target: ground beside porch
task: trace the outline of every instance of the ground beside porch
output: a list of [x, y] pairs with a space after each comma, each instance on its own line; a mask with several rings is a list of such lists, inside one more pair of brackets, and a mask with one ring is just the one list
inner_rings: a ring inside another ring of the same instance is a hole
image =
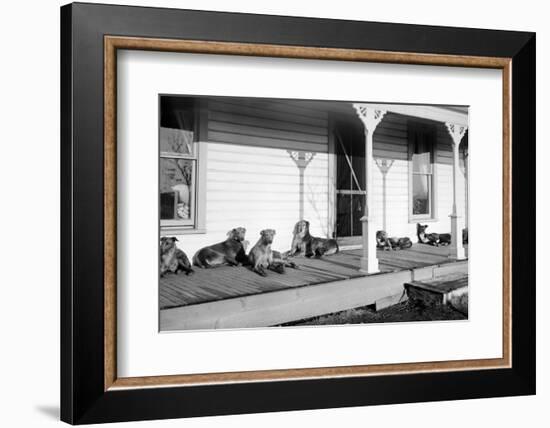
[[[287, 268], [283, 275], [268, 270], [268, 277], [262, 277], [245, 267], [222, 267], [211, 269], [197, 269], [194, 274], [187, 276], [181, 273], [177, 275], [169, 274], [160, 279], [159, 294], [160, 309], [167, 309], [193, 305], [307, 286], [324, 284], [336, 281], [348, 280], [368, 276], [359, 270], [362, 249], [343, 251], [335, 255], [318, 259], [311, 259], [299, 257], [293, 259], [300, 269]], [[449, 247], [435, 247], [415, 243], [411, 249], [394, 251], [378, 251], [379, 264], [381, 273], [395, 272], [451, 263], [454, 261], [449, 258]]]

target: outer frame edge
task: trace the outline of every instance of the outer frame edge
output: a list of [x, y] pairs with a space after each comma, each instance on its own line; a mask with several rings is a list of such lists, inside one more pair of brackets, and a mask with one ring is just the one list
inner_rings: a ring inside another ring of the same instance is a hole
[[60, 7], [60, 21], [61, 25], [60, 38], [60, 127], [61, 131], [60, 152], [61, 156], [60, 163], [61, 167], [60, 182], [61, 193], [60, 204], [60, 228], [61, 232], [60, 247], [60, 269], [61, 281], [60, 322], [61, 326], [60, 345], [60, 420], [69, 423], [74, 423], [74, 409], [73, 342], [73, 309], [72, 268], [72, 119], [72, 101], [73, 97], [72, 88], [72, 4]]
[[512, 123], [511, 127], [512, 143], [512, 173], [514, 178], [512, 182], [512, 206], [517, 208], [512, 210], [512, 239], [514, 244], [512, 248], [512, 300], [514, 304], [512, 308], [513, 350], [513, 369], [521, 379], [523, 389], [530, 394], [536, 394], [536, 216], [536, 33], [531, 33], [527, 41], [512, 59]]
[[[74, 406], [74, 402], [78, 397], [71, 390], [70, 403], [66, 401], [64, 385], [67, 378], [63, 379], [63, 377], [69, 374], [72, 388], [74, 379], [74, 370], [71, 353], [70, 369], [63, 364], [63, 359], [65, 354], [67, 342], [67, 338], [72, 346], [73, 335], [72, 326], [71, 327], [71, 333], [68, 337], [63, 331], [68, 326], [62, 326], [62, 413], [62, 420], [71, 423], [84, 423], [150, 419], [151, 417], [143, 416], [143, 411], [139, 414], [129, 414], [127, 409], [116, 409], [116, 403], [129, 403], [125, 391], [109, 392], [105, 393], [87, 407], [83, 414], [79, 414], [75, 419]], [[484, 395], [480, 393], [473, 394], [478, 398], [493, 396], [516, 395], [526, 395], [534, 393], [536, 388], [535, 384], [534, 357], [528, 360], [524, 367], [525, 358], [516, 361], [518, 354], [514, 351], [514, 361], [521, 363], [519, 366], [514, 365], [514, 369], [502, 371], [502, 381], [504, 377], [508, 378], [513, 384], [508, 385], [514, 392], [510, 392], [508, 388], [492, 395]], [[256, 412], [263, 412], [279, 410], [295, 410], [299, 409], [290, 406], [285, 408], [266, 409], [254, 408], [249, 408], [248, 410], [234, 411], [225, 409], [213, 409], [211, 413], [206, 412], [200, 413], [200, 415], [215, 414], [222, 414]], [[63, 98], [64, 100], [63, 92], [64, 84], [63, 79], [66, 63], [63, 58], [65, 51], [62, 43], [62, 65], [61, 69], [62, 75], [62, 145], [66, 145], [66, 134], [63, 129], [64, 123], [64, 118], [67, 119], [67, 111], [64, 107]], [[370, 403], [362, 403], [332, 404], [322, 400], [323, 402], [319, 404], [314, 404], [310, 407], [299, 407], [304, 409], [309, 408], [320, 408], [365, 405]], [[63, 257], [72, 256], [72, 253], [67, 253], [66, 249], [63, 245], [67, 236], [62, 236], [62, 264], [61, 268], [62, 276], [62, 291], [68, 284], [71, 288], [73, 283], [66, 284], [63, 282], [65, 277], [66, 267], [63, 263]], [[70, 170], [72, 169], [72, 164], [66, 165], [66, 160], [67, 152], [63, 152], [62, 146], [62, 192], [66, 187], [67, 183], [63, 178], [66, 171], [66, 167]], [[532, 62], [525, 67], [525, 71], [529, 77], [534, 79], [535, 71], [533, 66], [534, 62], [534, 48], [533, 46], [532, 58]], [[520, 324], [520, 328], [525, 328], [534, 327], [534, 314], [530, 314], [530, 316]], [[193, 414], [193, 409], [186, 408], [181, 410], [183, 414], [176, 416], [166, 416], [166, 418], [172, 417], [199, 416], [199, 414]], [[530, 351], [534, 351], [534, 333], [528, 344], [528, 350], [522, 350], [522, 354]], [[72, 240], [72, 228], [67, 228], [67, 225], [62, 224], [62, 232], [69, 233]], [[73, 302], [71, 293], [69, 311], [72, 323], [73, 312]], [[525, 306], [529, 307], [529, 302], [534, 302], [534, 291], [526, 300]], [[63, 302], [64, 297], [62, 292], [62, 325], [66, 308]], [[62, 217], [68, 213], [72, 216], [72, 211], [67, 211], [65, 206], [62, 205]], [[533, 83], [533, 95], [532, 93], [533, 104], [526, 107], [532, 107], [532, 112], [534, 112], [534, 80]], [[406, 402], [421, 401], [426, 401], [422, 397], [417, 400], [410, 400]], [[71, 137], [72, 133], [72, 128], [67, 142], [72, 143]], [[534, 261], [533, 263], [533, 272], [529, 272], [530, 276], [534, 277]], [[65, 21], [62, 14], [62, 36], [63, 34], [63, 26]], [[72, 152], [69, 152], [70, 161], [72, 161]], [[461, 399], [461, 397], [456, 398], [440, 398], [443, 399]], [[517, 108], [526, 106], [519, 103]], [[73, 23], [73, 18], [71, 15], [69, 22]], [[71, 65], [73, 60], [72, 57], [68, 61]], [[516, 105], [514, 101], [514, 112], [516, 112]], [[68, 107], [72, 112], [72, 103]], [[69, 32], [72, 37], [72, 26]], [[515, 117], [513, 119], [514, 126], [516, 124]], [[530, 175], [534, 178], [534, 170]], [[525, 46], [520, 50], [524, 53]], [[514, 81], [514, 88], [518, 82]], [[472, 375], [468, 371], [465, 375]], [[64, 7], [71, 9], [70, 5]], [[98, 8], [104, 5], [96, 5]], [[439, 398], [431, 399], [437, 401]], [[77, 5], [79, 10], [81, 5]], [[531, 37], [528, 43], [531, 43]], [[72, 46], [70, 52], [72, 55]], [[71, 91], [71, 100], [73, 100]], [[534, 144], [534, 135], [532, 141]], [[72, 270], [69, 269], [72, 276]], [[72, 288], [69, 290], [72, 294]], [[72, 67], [68, 68], [72, 71]], [[72, 90], [71, 84], [69, 87]]]

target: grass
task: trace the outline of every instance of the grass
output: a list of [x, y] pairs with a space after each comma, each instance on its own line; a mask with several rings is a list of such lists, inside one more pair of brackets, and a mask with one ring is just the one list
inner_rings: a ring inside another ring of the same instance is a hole
[[[371, 306], [366, 306], [320, 316], [295, 322], [283, 324], [285, 326], [335, 325], [348, 324], [382, 323], [397, 322], [428, 321], [447, 320], [464, 320], [468, 318], [467, 314], [457, 310], [450, 306], [445, 305], [425, 306], [420, 303], [413, 303], [408, 301], [377, 311]], [[466, 309], [467, 307], [467, 296], [466, 298]]]

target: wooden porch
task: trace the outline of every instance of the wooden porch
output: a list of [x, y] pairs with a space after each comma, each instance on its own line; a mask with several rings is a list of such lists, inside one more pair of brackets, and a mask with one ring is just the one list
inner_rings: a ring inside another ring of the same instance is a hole
[[[187, 276], [181, 273], [177, 275], [169, 274], [160, 279], [159, 305], [161, 310], [224, 300], [302, 287], [312, 286], [370, 276], [359, 270], [362, 249], [341, 252], [335, 255], [319, 259], [299, 257], [292, 259], [298, 265], [298, 269], [286, 268], [284, 275], [269, 271], [267, 277], [261, 277], [246, 267], [222, 267], [211, 269], [203, 269], [195, 268], [195, 273]], [[455, 263], [450, 257], [450, 247], [436, 247], [415, 243], [411, 249], [394, 251], [377, 251], [380, 270], [380, 274]]]

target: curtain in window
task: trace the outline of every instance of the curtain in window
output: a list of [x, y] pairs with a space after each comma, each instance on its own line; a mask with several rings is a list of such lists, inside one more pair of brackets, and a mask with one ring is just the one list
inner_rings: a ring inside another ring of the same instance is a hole
[[411, 147], [412, 179], [411, 194], [412, 204], [412, 216], [424, 216], [428, 217], [432, 215], [433, 209], [433, 151], [436, 141], [436, 130], [435, 126], [414, 122], [409, 122], [408, 127], [408, 140]]

